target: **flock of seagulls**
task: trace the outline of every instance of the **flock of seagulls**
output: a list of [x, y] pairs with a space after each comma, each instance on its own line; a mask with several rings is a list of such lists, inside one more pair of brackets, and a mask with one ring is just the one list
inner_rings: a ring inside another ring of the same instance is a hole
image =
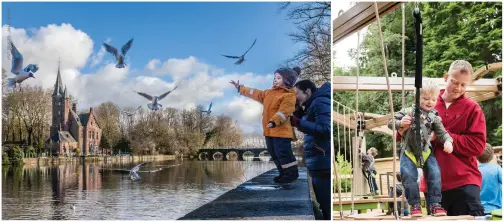
[[[29, 78], [35, 78], [34, 74], [40, 67], [36, 64], [30, 64], [23, 68], [23, 57], [22, 55], [15, 46], [11, 40], [10, 44], [12, 57], [12, 65], [11, 72], [16, 76], [13, 78], [8, 78], [8, 87], [15, 88], [17, 84], [21, 84], [25, 80]], [[125, 68], [127, 64], [125, 62], [126, 55], [132, 46], [134, 38], [132, 38], [123, 45], [120, 52], [114, 47], [104, 42], [103, 45], [107, 51], [115, 57], [117, 63], [115, 67], [119, 69]], [[135, 92], [142, 96], [150, 101], [146, 106], [151, 110], [156, 111], [162, 109], [163, 105], [158, 102], [164, 98], [177, 88], [177, 85], [173, 90], [169, 91], [158, 96], [152, 96], [142, 92]], [[238, 65], [242, 64], [245, 60], [245, 56], [252, 48], [256, 44], [257, 39], [255, 39], [251, 46], [247, 49], [243, 55], [239, 56], [222, 55], [222, 56], [233, 59], [238, 59], [234, 64]], [[125, 113], [129, 117], [133, 116], [141, 107], [140, 105], [134, 112], [130, 112], [122, 110], [121, 112]], [[207, 110], [199, 110], [203, 113], [211, 114], [212, 103], [211, 102]]]

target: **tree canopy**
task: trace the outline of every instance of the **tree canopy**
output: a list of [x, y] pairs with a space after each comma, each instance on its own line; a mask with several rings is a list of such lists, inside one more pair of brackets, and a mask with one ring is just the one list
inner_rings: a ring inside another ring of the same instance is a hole
[[[441, 78], [447, 72], [451, 63], [455, 60], [461, 59], [469, 61], [473, 66], [474, 70], [486, 64], [501, 62], [502, 54], [502, 2], [423, 2], [419, 4], [423, 19], [423, 77]], [[387, 60], [389, 73], [396, 72], [399, 79], [401, 75], [402, 47], [402, 8], [398, 9], [381, 18], [383, 38], [386, 49]], [[348, 56], [354, 59], [359, 56], [360, 76], [384, 76], [377, 22], [369, 26], [366, 34], [362, 40], [360, 53], [358, 56], [355, 49], [349, 50]], [[485, 114], [487, 125], [487, 142], [495, 146], [502, 144], [502, 97], [480, 102], [480, 104]], [[406, 20], [405, 61], [405, 77], [413, 77], [415, 73], [415, 34], [413, 13], [414, 3], [407, 3], [405, 9]], [[359, 92], [359, 112], [383, 114], [389, 113], [387, 92]], [[379, 151], [379, 157], [387, 157], [391, 156], [392, 141], [390, 136], [383, 135], [378, 133], [366, 132], [367, 147], [376, 147]], [[334, 100], [349, 107], [355, 109], [355, 92], [335, 92]], [[356, 76], [356, 67], [333, 67], [333, 75], [340, 76]], [[401, 93], [393, 93], [394, 112], [402, 108]], [[493, 78], [501, 76], [501, 71], [488, 73], [484, 78]], [[406, 98], [406, 106], [411, 105], [413, 101], [413, 96], [408, 94]], [[337, 123], [334, 127], [335, 143], [336, 150], [338, 146], [337, 135]], [[340, 136], [342, 141], [342, 129], [340, 125]], [[338, 45], [334, 45], [338, 51]]]

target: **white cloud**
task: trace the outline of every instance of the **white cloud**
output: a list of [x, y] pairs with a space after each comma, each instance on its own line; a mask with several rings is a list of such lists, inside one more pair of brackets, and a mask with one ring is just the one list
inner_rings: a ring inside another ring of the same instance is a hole
[[146, 70], [147, 69], [151, 71], [154, 71], [158, 65], [159, 63], [160, 65], [160, 60], [158, 59], [154, 59], [150, 60], [146, 66]]
[[226, 114], [235, 117], [242, 128], [243, 131], [247, 133], [262, 127], [262, 117], [263, 105], [256, 101], [242, 96], [235, 96], [233, 100], [226, 105]]
[[[91, 62], [90, 67], [94, 67], [102, 62], [104, 56], [107, 52], [104, 46], [101, 46], [101, 47], [98, 53], [96, 54], [91, 58]], [[109, 38], [104, 42], [108, 43], [112, 40]]]
[[171, 58], [162, 63], [160, 67], [156, 67], [161, 63], [159, 59], [153, 59], [146, 65], [146, 69], [154, 74], [159, 75], [167, 75], [171, 76], [174, 81], [178, 81], [193, 73], [197, 73], [208, 72], [210, 67], [206, 64], [200, 63], [195, 57], [191, 56], [185, 59]]
[[[58, 57], [61, 57], [61, 73], [63, 84], [68, 87], [68, 91], [78, 102], [78, 110], [88, 110], [90, 106], [96, 106], [104, 102], [111, 101], [123, 108], [130, 107], [136, 107], [140, 104], [148, 104], [147, 100], [132, 90], [143, 92], [152, 95], [159, 95], [178, 86], [176, 90], [160, 102], [166, 107], [181, 109], [193, 108], [200, 104], [205, 106], [214, 101], [213, 115], [225, 114], [238, 121], [244, 132], [253, 132], [262, 133], [261, 120], [262, 105], [252, 100], [238, 95], [230, 80], [239, 80], [243, 84], [261, 89], [271, 87], [272, 75], [261, 75], [250, 73], [228, 73], [224, 70], [199, 61], [196, 57], [191, 56], [186, 58], [170, 58], [164, 61], [154, 58], [147, 63], [143, 72], [131, 71], [128, 65], [123, 69], [115, 69], [115, 61], [103, 61], [103, 48], [93, 55], [93, 41], [89, 35], [69, 24], [56, 25], [52, 24], [33, 31], [29, 36], [26, 30], [11, 27], [11, 37], [24, 58], [24, 65], [32, 63], [39, 65], [40, 69], [35, 73], [36, 79], [28, 79], [22, 84], [41, 85], [45, 88], [53, 88], [56, 79]], [[5, 25], [2, 29], [2, 50], [7, 51], [7, 28]], [[7, 59], [7, 53], [2, 53], [2, 65], [4, 69], [11, 70], [11, 61]], [[89, 66], [96, 66], [97, 70], [90, 73], [82, 73], [81, 69], [89, 62]], [[174, 80], [169, 82], [163, 79], [167, 74]], [[14, 76], [9, 72], [8, 79]], [[148, 72], [156, 75], [144, 75]]]
[[[348, 55], [349, 49], [356, 49], [358, 44], [357, 33], [354, 33], [339, 42], [333, 46], [333, 57], [334, 65], [340, 67], [354, 67], [356, 63], [354, 59], [353, 59]], [[336, 19], [340, 11], [346, 12], [348, 10], [356, 4], [356, 2], [342, 1], [341, 4], [335, 4], [335, 6], [332, 10], [332, 20]], [[368, 29], [367, 26], [360, 30], [360, 41], [361, 44]]]

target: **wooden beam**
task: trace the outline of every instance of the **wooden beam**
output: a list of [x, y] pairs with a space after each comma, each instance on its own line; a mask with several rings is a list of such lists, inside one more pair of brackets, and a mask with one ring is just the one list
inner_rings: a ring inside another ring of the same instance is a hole
[[[358, 2], [351, 8], [336, 18], [333, 22], [333, 43], [335, 44], [352, 34], [374, 22], [376, 19], [374, 6], [374, 2]], [[402, 4], [399, 2], [377, 2], [380, 18], [391, 12]]]
[[365, 123], [365, 130], [369, 130], [373, 128], [385, 125], [387, 125], [389, 121], [392, 117], [392, 116], [393, 115], [389, 114], [381, 117], [372, 119], [370, 120], [366, 120]]
[[[361, 76], [359, 79], [359, 91], [387, 91], [386, 77], [376, 77]], [[496, 79], [479, 79], [467, 87], [466, 92], [499, 92], [499, 86], [500, 81]], [[356, 76], [333, 76], [333, 91], [356, 91], [357, 87], [356, 80]], [[396, 92], [400, 92], [402, 89], [402, 79], [397, 77], [390, 79], [390, 86], [392, 91]], [[415, 89], [414, 83], [415, 79], [414, 77], [405, 77], [405, 81], [404, 85], [405, 91], [414, 91]], [[432, 78], [438, 84], [440, 88], [445, 88], [445, 80], [442, 78]]]
[[369, 113], [364, 113], [364, 117], [377, 118], [385, 116], [382, 114]]
[[347, 117], [345, 119], [345, 116], [334, 111], [333, 112], [333, 121], [342, 125], [347, 128], [354, 129], [356, 129], [356, 124], [355, 120], [353, 120]]
[[387, 125], [382, 125], [384, 126], [377, 127], [370, 129], [370, 131], [380, 133], [391, 136], [393, 135], [393, 131], [390, 129], [389, 129]]
[[502, 62], [497, 63], [489, 64], [488, 66], [484, 66], [480, 68], [474, 72], [473, 73], [473, 80], [477, 80], [481, 78], [489, 72], [493, 71], [502, 70]]
[[471, 99], [477, 102], [479, 102], [489, 100], [495, 98], [502, 95], [501, 94], [500, 92], [469, 92], [465, 94], [467, 95], [466, 96]]

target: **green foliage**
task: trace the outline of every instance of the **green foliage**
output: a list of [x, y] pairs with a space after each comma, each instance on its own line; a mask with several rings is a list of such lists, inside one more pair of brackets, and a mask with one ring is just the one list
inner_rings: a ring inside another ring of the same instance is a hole
[[37, 151], [36, 149], [37, 154], [41, 155], [40, 154], [40, 153], [44, 152], [45, 146], [46, 145], [42, 142], [39, 142], [37, 145]]
[[[461, 59], [469, 61], [475, 70], [487, 63], [500, 62], [502, 57], [502, 2], [422, 2], [420, 6], [423, 19], [424, 56], [423, 61], [423, 77], [441, 78], [448, 70], [450, 65], [454, 60]], [[368, 27], [368, 31], [362, 40], [360, 53], [358, 56], [355, 49], [349, 51], [348, 55], [353, 59], [359, 56], [360, 76], [385, 76], [379, 39], [377, 23], [375, 22]], [[402, 49], [401, 37], [402, 33], [402, 12], [400, 8], [384, 16], [381, 21], [383, 36], [386, 47], [388, 70], [389, 74], [395, 71], [400, 79], [401, 73]], [[502, 97], [479, 103], [485, 114], [487, 126], [487, 142], [495, 146], [502, 143]], [[405, 73], [405, 77], [413, 77], [415, 73], [415, 35], [413, 13], [414, 3], [406, 3]], [[358, 100], [359, 112], [382, 114], [390, 113], [388, 97], [388, 92], [364, 92], [360, 91]], [[379, 152], [379, 157], [391, 157], [392, 142], [391, 137], [377, 133], [366, 132], [367, 146], [377, 148]], [[336, 92], [334, 96], [334, 100], [355, 110], [356, 106], [356, 92]], [[356, 67], [333, 67], [334, 76], [356, 76]], [[393, 95], [394, 113], [402, 108], [402, 94], [396, 91]], [[405, 105], [409, 106], [414, 102], [411, 93], [405, 95]], [[494, 78], [501, 75], [502, 71], [488, 73], [484, 78]], [[343, 108], [335, 103], [333, 109], [343, 115]], [[335, 147], [337, 147], [337, 128], [338, 124], [334, 124]]]
[[18, 146], [16, 146], [11, 149], [10, 150], [9, 155], [9, 159], [12, 164], [16, 165], [20, 165], [24, 164], [23, 161], [23, 149]]
[[131, 141], [124, 137], [123, 136], [113, 148], [113, 150], [115, 153], [119, 153], [117, 152], [121, 151], [121, 153], [130, 153], [132, 152], [131, 145]]
[[32, 146], [28, 146], [26, 151], [26, 155], [29, 157], [34, 157], [35, 155], [35, 148]]
[[[341, 192], [349, 192], [351, 191], [352, 183], [350, 178], [340, 178], [344, 175], [352, 175], [352, 169], [351, 162], [346, 160], [345, 159], [343, 154], [337, 153], [336, 159], [337, 161], [337, 167], [339, 178], [341, 182]], [[336, 180], [333, 184], [334, 185], [334, 189], [337, 193], [338, 185], [338, 184]]]
[[2, 155], [2, 165], [10, 165], [11, 163], [9, 159], [9, 157], [7, 153], [5, 152], [3, 152]]
[[111, 147], [110, 142], [109, 144], [108, 138], [104, 135], [102, 135], [100, 143], [100, 147], [102, 147], [107, 148], [107, 149]]

